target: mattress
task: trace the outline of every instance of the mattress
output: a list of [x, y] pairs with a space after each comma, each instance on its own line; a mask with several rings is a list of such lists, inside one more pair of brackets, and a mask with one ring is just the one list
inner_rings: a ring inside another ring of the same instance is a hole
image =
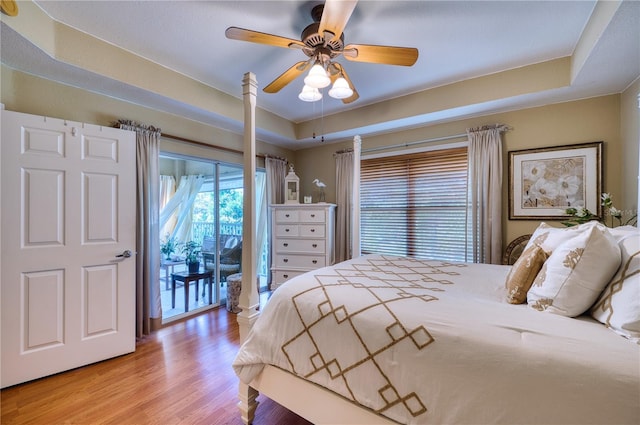
[[276, 290], [262, 311], [233, 363], [234, 371], [248, 385], [268, 363], [335, 392], [339, 396], [399, 423], [414, 424], [477, 423], [640, 423], [640, 346], [620, 336], [586, 316], [571, 318], [537, 311], [527, 306], [507, 304], [504, 283], [511, 266], [447, 262], [395, 256], [369, 255], [297, 276]]

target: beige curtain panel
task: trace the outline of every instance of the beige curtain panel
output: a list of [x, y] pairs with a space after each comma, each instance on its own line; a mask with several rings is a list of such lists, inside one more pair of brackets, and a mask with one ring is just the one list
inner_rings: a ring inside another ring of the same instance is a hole
[[351, 246], [352, 244], [352, 213], [353, 207], [352, 194], [352, 190], [354, 182], [353, 151], [335, 153], [336, 167], [336, 205], [337, 203], [336, 213], [335, 251], [336, 262], [340, 262], [352, 258]]
[[115, 125], [119, 128], [136, 132], [136, 160], [137, 176], [136, 225], [137, 229], [136, 256], [136, 337], [140, 338], [151, 333], [154, 329], [160, 326], [162, 318], [161, 298], [159, 281], [161, 256], [159, 242], [159, 202], [160, 192], [159, 183], [160, 179], [159, 168], [159, 139], [161, 132], [159, 128], [138, 124], [132, 121], [121, 120]]
[[470, 228], [473, 247], [473, 262], [493, 264], [501, 264], [502, 250], [502, 223], [501, 219], [502, 197], [502, 144], [501, 133], [509, 128], [500, 124], [490, 127], [471, 128], [467, 130], [468, 138], [468, 177], [469, 205], [467, 221]]

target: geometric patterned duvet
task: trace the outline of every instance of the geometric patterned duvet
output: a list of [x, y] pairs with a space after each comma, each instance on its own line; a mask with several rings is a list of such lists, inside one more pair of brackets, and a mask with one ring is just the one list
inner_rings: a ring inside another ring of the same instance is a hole
[[467, 263], [456, 263], [394, 256], [368, 255], [294, 278], [274, 292], [242, 347], [233, 365], [240, 379], [247, 384], [269, 363], [331, 390], [345, 398], [400, 423], [640, 423], [640, 348], [587, 318], [573, 319], [535, 311], [526, 306], [507, 304], [504, 282], [510, 267]]

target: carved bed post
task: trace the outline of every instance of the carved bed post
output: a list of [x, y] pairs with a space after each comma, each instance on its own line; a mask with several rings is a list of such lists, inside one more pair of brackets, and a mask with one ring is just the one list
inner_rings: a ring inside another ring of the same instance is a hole
[[[243, 81], [244, 123], [243, 185], [244, 195], [243, 204], [242, 281], [239, 305], [242, 310], [237, 317], [239, 326], [241, 343], [245, 341], [248, 333], [258, 316], [259, 299], [257, 290], [256, 259], [255, 251], [257, 253], [256, 240], [257, 233], [256, 210], [256, 191], [255, 187], [256, 165], [255, 124], [255, 115], [257, 84], [254, 73], [247, 72], [244, 76]], [[258, 394], [256, 390], [240, 381], [239, 386], [239, 401], [238, 405], [243, 423], [248, 424], [252, 422], [257, 404], [256, 398]]]
[[353, 177], [352, 200], [353, 211], [352, 212], [352, 259], [361, 256], [360, 229], [360, 172], [361, 150], [361, 136], [355, 135], [353, 141]]

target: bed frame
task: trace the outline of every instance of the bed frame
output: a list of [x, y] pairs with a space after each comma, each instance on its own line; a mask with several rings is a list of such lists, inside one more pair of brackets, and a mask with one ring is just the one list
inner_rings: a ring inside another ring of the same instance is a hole
[[[259, 392], [315, 424], [392, 424], [393, 422], [332, 392], [273, 366], [267, 366], [255, 380], [249, 385], [239, 382], [239, 408], [243, 422], [248, 424], [252, 423], [258, 403], [256, 399]], [[259, 297], [254, 283], [258, 278], [256, 271], [256, 259], [254, 254], [257, 250], [256, 237], [257, 233], [256, 214], [246, 214], [243, 223], [243, 249], [242, 254], [243, 274], [239, 305], [242, 309], [237, 318], [239, 325], [241, 343], [245, 340], [248, 333], [259, 316]], [[244, 175], [243, 180], [245, 193], [243, 204], [244, 211], [256, 211], [255, 185], [256, 165], [255, 122], [255, 113], [257, 86], [255, 75], [249, 72], [243, 78], [244, 124], [244, 153], [243, 157]], [[359, 176], [361, 141], [359, 136], [354, 136], [354, 199], [359, 199]], [[354, 258], [360, 255], [360, 232], [354, 232], [352, 250]], [[355, 213], [353, 219], [353, 229], [359, 229], [359, 214]], [[355, 208], [359, 203], [353, 203]]]

